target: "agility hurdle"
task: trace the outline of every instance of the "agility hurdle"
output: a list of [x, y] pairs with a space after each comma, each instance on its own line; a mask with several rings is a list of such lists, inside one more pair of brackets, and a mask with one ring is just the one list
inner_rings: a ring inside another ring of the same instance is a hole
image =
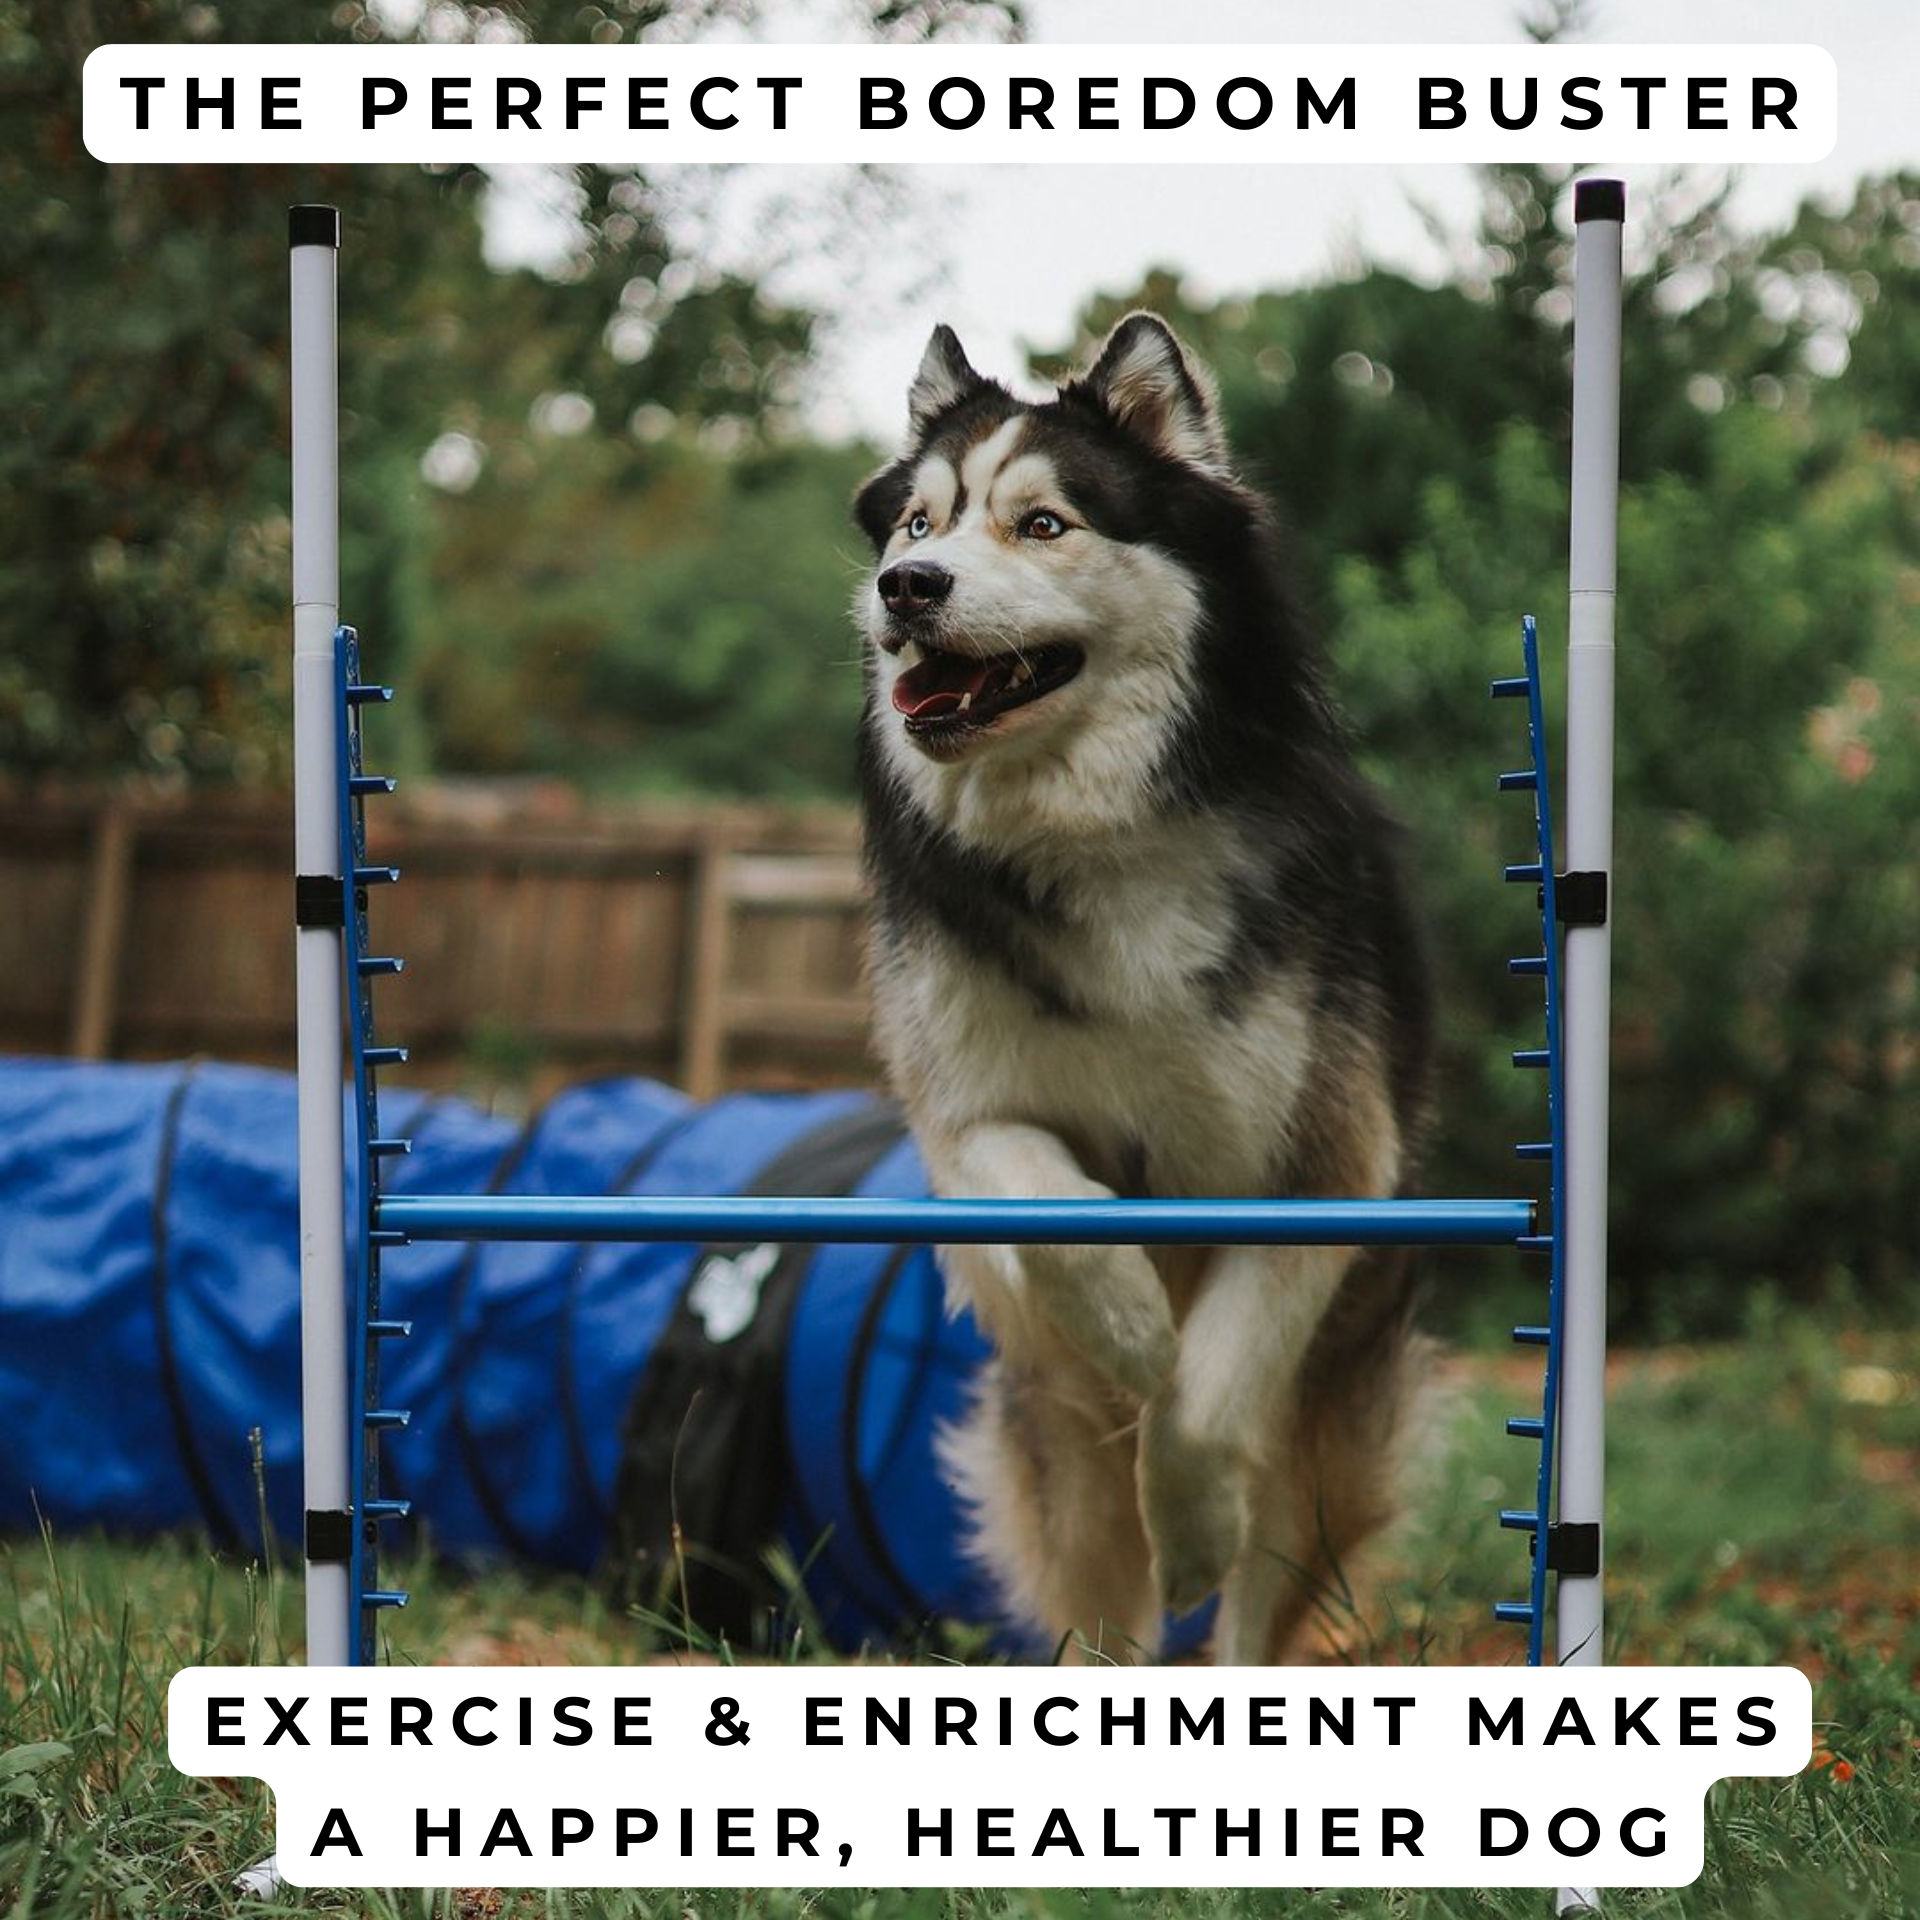
[[[392, 690], [362, 677], [357, 636], [340, 622], [338, 571], [337, 210], [305, 205], [291, 210], [296, 955], [307, 1657], [311, 1665], [352, 1665], [375, 1658], [377, 1617], [407, 1597], [378, 1583], [379, 1526], [408, 1507], [380, 1494], [380, 1439], [408, 1417], [380, 1400], [380, 1348], [409, 1329], [380, 1314], [380, 1258], [408, 1240], [554, 1240], [1511, 1246], [1548, 1259], [1545, 1319], [1513, 1330], [1516, 1342], [1545, 1349], [1540, 1413], [1510, 1418], [1507, 1430], [1540, 1450], [1534, 1505], [1501, 1512], [1500, 1523], [1530, 1539], [1529, 1597], [1495, 1604], [1496, 1617], [1527, 1627], [1529, 1664], [1601, 1662], [1608, 968], [1607, 877], [1611, 843], [1613, 601], [1617, 474], [1621, 186], [1591, 179], [1576, 185], [1576, 322], [1569, 676], [1568, 871], [1556, 861], [1537, 638], [1531, 618], [1523, 624], [1523, 673], [1494, 681], [1493, 695], [1526, 702], [1529, 763], [1498, 778], [1499, 788], [1534, 795], [1534, 858], [1507, 866], [1504, 879], [1538, 891], [1540, 950], [1509, 961], [1511, 971], [1543, 980], [1544, 1045], [1515, 1050], [1513, 1065], [1544, 1072], [1547, 1133], [1517, 1151], [1549, 1166], [1548, 1213], [1530, 1199], [1032, 1201], [382, 1194], [380, 1167], [409, 1144], [379, 1130], [378, 1075], [407, 1056], [374, 1035], [372, 983], [403, 963], [370, 947], [367, 892], [399, 875], [368, 859], [364, 804], [394, 786], [364, 767], [360, 715]], [[349, 1065], [351, 1035], [353, 1221], [340, 1093]], [[1555, 1576], [1557, 1641], [1547, 1645], [1547, 1576]]]

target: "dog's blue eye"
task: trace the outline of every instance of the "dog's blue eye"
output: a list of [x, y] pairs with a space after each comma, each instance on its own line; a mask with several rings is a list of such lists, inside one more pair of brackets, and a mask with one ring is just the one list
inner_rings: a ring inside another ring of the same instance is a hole
[[910, 539], [917, 540], [924, 538], [931, 529], [931, 523], [928, 515], [923, 512], [917, 512], [908, 520], [906, 529]]
[[1019, 530], [1023, 536], [1045, 540], [1056, 539], [1067, 531], [1067, 524], [1060, 515], [1049, 510], [1041, 509], [1028, 514], [1020, 523]]

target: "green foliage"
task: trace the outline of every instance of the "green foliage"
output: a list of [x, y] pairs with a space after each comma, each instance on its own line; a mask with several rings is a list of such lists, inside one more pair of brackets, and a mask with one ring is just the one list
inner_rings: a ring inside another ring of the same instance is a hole
[[[1920, 776], [1903, 742], [1920, 668], [1904, 620], [1895, 542], [1913, 491], [1889, 458], [1811, 479], [1794, 423], [1739, 409], [1711, 422], [1706, 470], [1693, 482], [1666, 475], [1629, 492], [1622, 515], [1615, 950], [1614, 1270], [1616, 1310], [1633, 1331], [1665, 1333], [1736, 1325], [1747, 1288], [1766, 1278], [1815, 1296], [1840, 1278], [1885, 1299], [1911, 1274], [1913, 1177], [1920, 1165], [1910, 1068]], [[1350, 561], [1335, 577], [1342, 680], [1377, 773], [1415, 824], [1419, 871], [1447, 933], [1446, 1090], [1463, 1123], [1442, 1128], [1433, 1178], [1444, 1190], [1495, 1191], [1513, 1179], [1496, 1142], [1527, 1135], [1537, 1093], [1504, 1064], [1535, 1012], [1501, 964], [1525, 933], [1524, 905], [1498, 914], [1488, 885], [1502, 859], [1526, 857], [1524, 813], [1489, 796], [1489, 772], [1513, 752], [1506, 712], [1481, 710], [1478, 682], [1507, 666], [1519, 611], [1540, 606], [1548, 635], [1557, 629], [1566, 493], [1540, 434], [1513, 426], [1498, 442], [1485, 501], [1433, 487], [1399, 570]]]
[[[342, 365], [343, 604], [363, 627], [389, 637], [435, 611], [405, 600], [422, 521], [419, 461], [446, 434], [463, 434], [497, 464], [524, 460], [555, 409], [585, 409], [606, 473], [638, 457], [629, 425], [638, 413], [729, 425], [744, 444], [790, 424], [811, 318], [766, 300], [751, 282], [702, 271], [675, 256], [649, 179], [630, 168], [579, 168], [559, 178], [572, 247], [552, 273], [490, 271], [481, 253], [488, 178], [472, 168], [101, 167], [81, 145], [79, 71], [100, 41], [363, 41], [384, 36], [374, 8], [283, 0], [100, 0], [86, 7], [16, 0], [0, 9], [0, 401], [12, 430], [0, 439], [0, 579], [5, 579], [8, 644], [0, 655], [0, 764], [19, 774], [108, 774], [164, 784], [282, 774], [285, 754], [285, 206], [299, 200], [339, 201], [347, 210], [342, 294], [360, 320]], [[752, 20], [759, 0], [521, 0], [474, 7], [443, 2], [423, 11], [414, 33], [612, 42]], [[1018, 8], [998, 0], [868, 0], [873, 31], [902, 37], [1017, 32]], [[405, 666], [404, 645], [380, 656], [387, 671]]]
[[846, 793], [862, 682], [846, 609], [853, 543], [845, 506], [867, 462], [860, 453], [791, 446], [720, 461], [687, 444], [661, 444], [640, 462], [600, 442], [552, 441], [514, 473], [488, 473], [465, 495], [433, 507], [430, 574], [419, 586], [434, 621], [420, 628], [409, 681], [430, 721], [439, 766], [482, 773], [552, 766], [608, 791], [724, 791], [778, 799]]

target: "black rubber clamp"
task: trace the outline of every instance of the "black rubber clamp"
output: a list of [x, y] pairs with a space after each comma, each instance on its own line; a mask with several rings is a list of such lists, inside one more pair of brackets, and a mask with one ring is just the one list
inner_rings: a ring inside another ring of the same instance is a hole
[[353, 1515], [349, 1510], [307, 1510], [305, 1514], [305, 1559], [310, 1564], [346, 1564], [351, 1562], [354, 1543]]
[[343, 929], [346, 923], [344, 883], [339, 876], [302, 874], [295, 877], [295, 916], [297, 928]]
[[1575, 183], [1574, 216], [1576, 225], [1593, 220], [1625, 221], [1625, 184], [1622, 180], [1607, 178], [1588, 178]]
[[1556, 876], [1555, 895], [1557, 917], [1563, 925], [1571, 927], [1596, 927], [1605, 925], [1608, 917], [1609, 895], [1608, 875], [1605, 871], [1573, 870]]
[[319, 245], [337, 249], [340, 241], [340, 213], [335, 206], [321, 204], [302, 204], [289, 207], [289, 246]]
[[1550, 1571], [1564, 1577], [1598, 1577], [1601, 1561], [1601, 1530], [1598, 1523], [1552, 1523], [1547, 1529], [1547, 1565]]

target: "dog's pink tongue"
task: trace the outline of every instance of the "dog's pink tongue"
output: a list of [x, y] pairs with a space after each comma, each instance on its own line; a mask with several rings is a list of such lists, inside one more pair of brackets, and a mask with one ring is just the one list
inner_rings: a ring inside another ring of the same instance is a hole
[[900, 675], [892, 687], [893, 708], [910, 718], [939, 718], [959, 710], [965, 696], [980, 697], [993, 670], [992, 663], [948, 652], [934, 653]]

